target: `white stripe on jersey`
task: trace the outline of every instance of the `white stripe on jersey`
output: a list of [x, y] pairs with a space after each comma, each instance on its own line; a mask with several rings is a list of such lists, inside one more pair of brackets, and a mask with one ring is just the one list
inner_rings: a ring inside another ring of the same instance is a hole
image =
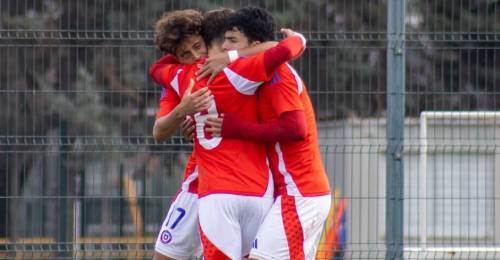
[[295, 79], [297, 84], [298, 90], [298, 94], [300, 95], [302, 93], [303, 89], [303, 83], [300, 77], [293, 67], [291, 66], [287, 63], [286, 65], [288, 66], [294, 76]]
[[170, 84], [172, 87], [176, 92], [178, 96], [180, 96], [179, 89], [179, 81], [178, 77], [179, 75], [182, 71], [182, 69], [178, 69], [176, 73], [176, 75], [170, 83]]
[[293, 180], [289, 172], [287, 172], [284, 161], [283, 156], [279, 143], [275, 143], [275, 149], [278, 156], [278, 166], [280, 173], [284, 176], [285, 182], [286, 187], [288, 195], [293, 196], [302, 196], [302, 195]]
[[230, 69], [226, 67], [223, 70], [228, 79], [238, 92], [239, 92], [245, 95], [254, 95], [257, 89], [263, 82], [255, 82], [245, 78]]
[[268, 186], [264, 195], [262, 196], [265, 197], [274, 197], [274, 182], [271, 170], [269, 166], [269, 159], [267, 156], [266, 160], [266, 164], [268, 168], [269, 175], [268, 178]]
[[188, 177], [182, 184], [181, 186], [181, 190], [186, 191], [190, 190], [189, 189], [189, 185], [198, 177], [198, 166], [196, 166], [193, 171]]

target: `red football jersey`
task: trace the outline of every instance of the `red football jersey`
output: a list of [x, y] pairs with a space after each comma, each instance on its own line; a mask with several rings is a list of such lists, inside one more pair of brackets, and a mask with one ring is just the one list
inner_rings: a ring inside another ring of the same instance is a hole
[[[189, 65], [175, 64], [177, 61], [170, 55], [166, 55], [153, 64], [150, 69], [150, 75], [156, 83], [162, 86], [162, 91], [159, 103], [159, 107], [156, 114], [156, 119], [166, 115], [176, 107], [180, 102], [178, 77], [181, 72], [192, 73], [194, 72], [196, 68]], [[181, 189], [193, 193], [197, 193], [198, 185], [198, 172], [196, 160], [195, 151], [193, 150], [186, 163]]]
[[[216, 117], [225, 112], [231, 113], [246, 121], [257, 122], [257, 108], [255, 92], [263, 82], [269, 80], [277, 65], [272, 57], [281, 57], [276, 60], [291, 56], [280, 51], [286, 46], [293, 58], [298, 56], [304, 50], [305, 42], [300, 34], [285, 39], [280, 45], [261, 54], [239, 59], [228, 66], [214, 79], [209, 88], [214, 97], [209, 109], [195, 114], [193, 118], [195, 122], [195, 140], [196, 160], [198, 164], [199, 174], [198, 192], [200, 197], [214, 193], [226, 193], [256, 196], [272, 196], [272, 183], [266, 156], [266, 148], [264, 143], [239, 139], [225, 139], [209, 135], [205, 130], [206, 126], [205, 121], [207, 117], [212, 116]], [[191, 78], [195, 78], [194, 73], [203, 61], [199, 61], [195, 64], [168, 66], [152, 68], [151, 73], [158, 83], [173, 79], [168, 83], [166, 96], [168, 97], [168, 91], [177, 95], [177, 104], [184, 93]], [[206, 85], [207, 78], [195, 84], [193, 92]]]
[[[193, 116], [196, 128], [195, 135], [195, 147], [199, 173], [198, 191], [199, 197], [213, 193], [228, 193], [245, 195], [262, 196], [273, 193], [269, 189], [270, 184], [269, 167], [267, 166], [265, 144], [257, 142], [238, 139], [223, 139], [219, 137], [212, 137], [205, 132], [205, 119], [209, 116], [217, 116], [221, 113], [228, 112], [234, 113], [245, 120], [257, 122], [257, 112], [255, 91], [270, 76], [264, 71], [263, 54], [245, 58], [240, 58], [228, 67], [214, 79], [209, 88], [214, 97], [213, 101], [209, 109]], [[189, 84], [189, 80], [195, 78], [194, 73], [202, 61], [189, 65], [180, 65], [160, 67], [158, 71], [152, 71], [153, 77], [165, 87], [167, 106], [174, 108], [179, 102]], [[205, 86], [207, 79], [195, 83], [193, 92]], [[169, 93], [177, 98], [169, 98]], [[166, 80], [173, 78], [170, 82]]]
[[[258, 55], [245, 58], [241, 58], [228, 66], [214, 79], [209, 88], [214, 98], [209, 110], [193, 115], [196, 127], [195, 136], [195, 148], [200, 171], [199, 180], [199, 197], [214, 193], [225, 193], [255, 196], [272, 196], [272, 186], [266, 155], [265, 143], [241, 139], [228, 139], [209, 135], [205, 130], [206, 126], [205, 121], [208, 116], [216, 117], [223, 113], [231, 113], [245, 120], [252, 122], [257, 122], [257, 102], [255, 92], [262, 83], [271, 77], [267, 75], [263, 61], [263, 55]], [[196, 88], [201, 88], [206, 84], [206, 80], [197, 83]]]
[[313, 107], [306, 89], [300, 77], [290, 65], [286, 64], [279, 67], [272, 80], [261, 87], [258, 92], [258, 107], [259, 121], [264, 123], [278, 120], [281, 114], [288, 111], [293, 111], [300, 110], [304, 111], [306, 116], [307, 132], [305, 140], [301, 141], [279, 142], [268, 144], [268, 154], [275, 184], [277, 191], [282, 193], [286, 191], [287, 194], [293, 196], [313, 196], [329, 194], [330, 192], [329, 182], [324, 169], [319, 149], [318, 137], [315, 116]]
[[196, 159], [195, 151], [193, 151], [190, 156], [189, 156], [185, 166], [184, 175], [183, 181], [181, 186], [181, 190], [186, 191], [188, 191], [192, 193], [198, 193], [198, 171]]

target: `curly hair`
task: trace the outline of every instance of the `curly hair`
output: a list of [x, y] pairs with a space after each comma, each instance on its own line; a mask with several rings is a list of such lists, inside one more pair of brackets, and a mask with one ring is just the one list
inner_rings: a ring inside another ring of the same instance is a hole
[[220, 8], [209, 11], [204, 14], [202, 29], [201, 33], [204, 40], [207, 46], [210, 46], [215, 43], [219, 43], [223, 42], [226, 25], [228, 19], [235, 11], [231, 9], [222, 7]]
[[235, 12], [228, 20], [227, 24], [226, 31], [233, 30], [231, 29], [236, 28], [243, 33], [247, 37], [250, 42], [257, 41], [263, 42], [268, 41], [274, 40], [274, 33], [276, 29], [276, 23], [273, 16], [269, 12], [264, 9], [257, 7], [252, 6], [248, 6], [240, 9]]
[[175, 55], [176, 50], [187, 37], [194, 35], [200, 35], [202, 26], [203, 18], [201, 12], [191, 9], [186, 9], [184, 10], [179, 10], [166, 13], [157, 21], [154, 27], [155, 31], [154, 41], [156, 46], [162, 51], [168, 53]]

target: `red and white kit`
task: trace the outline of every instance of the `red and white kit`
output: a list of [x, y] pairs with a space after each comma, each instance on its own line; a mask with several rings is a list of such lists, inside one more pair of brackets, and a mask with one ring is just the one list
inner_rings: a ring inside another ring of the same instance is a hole
[[181, 188], [173, 201], [163, 222], [155, 245], [155, 251], [174, 259], [189, 259], [195, 256], [201, 255], [201, 242], [198, 231], [198, 193], [189, 191], [196, 188], [196, 180], [198, 173], [196, 163], [192, 154], [189, 158], [184, 175], [187, 176], [182, 184]]
[[269, 83], [261, 87], [258, 93], [258, 110], [260, 122], [267, 123], [278, 120], [283, 113], [294, 111], [303, 111], [306, 118], [306, 138], [301, 141], [276, 142], [268, 144], [267, 150], [278, 196], [256, 237], [250, 256], [257, 259], [314, 259], [323, 226], [329, 212], [331, 200], [329, 183], [323, 165], [320, 154], [314, 110], [305, 86], [295, 70], [290, 65], [282, 65]]
[[[194, 152], [189, 157], [186, 165], [182, 184], [165, 217], [159, 232], [155, 245], [155, 250], [163, 255], [176, 259], [189, 259], [195, 256], [201, 255], [201, 242], [198, 230], [198, 196], [197, 192], [198, 180], [198, 170]], [[154, 80], [162, 86], [162, 94], [160, 98], [159, 108], [156, 115], [156, 119], [166, 115], [175, 108], [179, 101], [178, 95], [172, 89], [171, 84], [176, 76], [178, 67], [172, 65], [166, 66], [167, 61], [175, 63], [175, 59], [171, 56], [165, 56], [151, 66], [150, 73]], [[163, 71], [162, 77], [155, 77], [160, 69]]]
[[[210, 116], [217, 116], [221, 113], [231, 113], [246, 121], [257, 122], [257, 102], [255, 92], [262, 83], [269, 80], [277, 67], [287, 60], [300, 54], [304, 47], [303, 37], [299, 35], [290, 37], [284, 40], [277, 46], [261, 54], [236, 60], [214, 79], [209, 87], [214, 99], [209, 109], [194, 115], [195, 127], [195, 144], [196, 158], [199, 170], [199, 211], [200, 227], [205, 259], [239, 259], [250, 252], [252, 241], [256, 234], [259, 226], [273, 202], [273, 184], [266, 158], [266, 147], [264, 143], [239, 139], [226, 139], [209, 135], [205, 130], [206, 126], [205, 119]], [[182, 97], [190, 79], [194, 77], [193, 73], [201, 62], [191, 65], [180, 65], [175, 72], [175, 76], [171, 86], [170, 93], [176, 93], [178, 102]], [[194, 86], [193, 92], [207, 84], [205, 79]]]

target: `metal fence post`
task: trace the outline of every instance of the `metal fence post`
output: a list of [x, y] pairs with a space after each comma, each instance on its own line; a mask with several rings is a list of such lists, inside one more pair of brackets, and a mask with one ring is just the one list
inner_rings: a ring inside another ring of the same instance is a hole
[[[60, 133], [59, 144], [59, 198], [58, 203], [59, 207], [58, 236], [58, 241], [60, 244], [67, 245], [69, 240], [68, 239], [68, 228], [71, 224], [68, 220], [68, 194], [68, 150], [68, 143], [69, 145], [67, 123], [64, 119], [60, 123], [59, 135]], [[59, 257], [67, 257], [69, 249], [67, 247], [59, 253]]]
[[405, 31], [405, 0], [389, 0], [388, 5], [388, 13], [387, 32], [388, 36], [387, 49], [387, 148], [386, 160], [387, 162], [386, 185], [386, 259], [402, 259], [403, 255], [403, 189], [404, 185], [403, 158], [404, 127], [405, 67], [404, 35]]

